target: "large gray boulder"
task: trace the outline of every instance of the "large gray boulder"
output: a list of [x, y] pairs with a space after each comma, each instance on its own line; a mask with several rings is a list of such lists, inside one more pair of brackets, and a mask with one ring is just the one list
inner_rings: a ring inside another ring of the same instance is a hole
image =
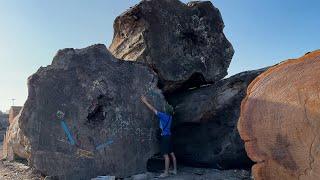
[[157, 109], [163, 110], [165, 101], [160, 91], [157, 87], [157, 79], [153, 72], [146, 67], [136, 63], [121, 61], [113, 57], [104, 45], [95, 45], [82, 49], [68, 49], [60, 50], [54, 58], [52, 64], [46, 67], [42, 67], [33, 75], [28, 80], [29, 95], [20, 118], [20, 128], [30, 142], [30, 153], [29, 164], [43, 174], [61, 179], [89, 179], [96, 176], [106, 174], [124, 177], [146, 171], [146, 165], [147, 159], [157, 152], [157, 142], [155, 136], [157, 125], [154, 115], [141, 103], [140, 96], [150, 91], [154, 92], [151, 98]]
[[174, 134], [175, 151], [179, 160], [190, 165], [197, 166], [204, 166], [222, 169], [239, 168], [250, 168], [252, 162], [247, 156], [244, 148], [244, 144], [240, 138], [236, 126], [239, 117], [241, 100], [245, 97], [247, 87], [253, 79], [254, 79], [266, 69], [251, 71], [241, 73], [220, 81], [216, 84], [182, 93], [173, 95], [168, 99], [175, 109], [173, 136]]
[[125, 60], [143, 62], [153, 69], [159, 75], [159, 87], [166, 92], [172, 92], [182, 88], [215, 82], [227, 75], [227, 69], [231, 61], [234, 51], [232, 46], [223, 33], [224, 24], [220, 13], [218, 9], [214, 7], [210, 1], [196, 1], [185, 4], [177, 0], [142, 0], [139, 4], [131, 8], [116, 18], [114, 25], [114, 37], [109, 49], [116, 57]]

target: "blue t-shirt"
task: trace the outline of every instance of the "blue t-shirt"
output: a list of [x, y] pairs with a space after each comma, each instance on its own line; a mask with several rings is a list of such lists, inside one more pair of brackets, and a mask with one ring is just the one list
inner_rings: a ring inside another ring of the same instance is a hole
[[161, 112], [157, 112], [156, 116], [158, 117], [160, 125], [161, 130], [162, 130], [161, 136], [170, 136], [171, 134], [170, 129], [172, 120], [172, 116], [168, 114]]

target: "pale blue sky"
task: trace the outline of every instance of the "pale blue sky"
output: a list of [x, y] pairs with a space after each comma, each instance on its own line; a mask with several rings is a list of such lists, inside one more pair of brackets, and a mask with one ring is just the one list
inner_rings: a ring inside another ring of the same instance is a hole
[[[85, 47], [95, 43], [102, 43], [109, 46], [113, 35], [113, 21], [115, 17], [138, 2], [138, 0], [55, 0], [0, 0], [0, 81], [1, 85], [0, 92], [0, 110], [7, 110], [11, 104], [10, 98], [16, 98], [16, 105], [22, 105], [27, 97], [27, 77], [34, 73], [41, 66], [45, 66], [51, 63], [52, 58], [58, 49], [70, 47], [79, 48]], [[309, 51], [319, 49], [320, 35], [320, 17], [319, 13], [320, 7], [320, 0], [314, 0], [303, 1], [298, 0], [212, 0], [213, 4], [220, 9], [225, 23], [225, 34], [234, 46], [235, 52], [229, 71], [230, 75], [243, 71], [269, 66], [286, 59], [300, 56]]]

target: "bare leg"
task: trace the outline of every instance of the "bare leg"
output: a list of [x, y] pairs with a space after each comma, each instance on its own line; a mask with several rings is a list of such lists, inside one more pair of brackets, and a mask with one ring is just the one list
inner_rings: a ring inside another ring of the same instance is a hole
[[174, 168], [172, 173], [175, 174], [177, 174], [177, 163], [176, 158], [174, 153], [172, 153], [174, 152], [170, 153], [173, 163], [173, 166]]
[[161, 177], [167, 177], [169, 174], [169, 168], [170, 162], [169, 155], [167, 154], [164, 155], [165, 163], [165, 168], [164, 173], [159, 176]]
[[167, 153], [165, 156], [164, 154], [165, 162], [165, 169], [164, 173], [167, 174], [168, 174], [169, 170], [170, 161], [169, 156]]

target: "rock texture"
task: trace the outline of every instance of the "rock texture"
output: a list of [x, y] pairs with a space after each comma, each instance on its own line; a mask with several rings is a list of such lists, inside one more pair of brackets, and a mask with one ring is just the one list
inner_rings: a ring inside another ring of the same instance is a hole
[[189, 165], [211, 167], [222, 169], [239, 168], [251, 168], [252, 162], [246, 155], [243, 144], [236, 128], [236, 124], [240, 113], [240, 104], [245, 95], [247, 87], [252, 80], [266, 69], [259, 70], [251, 71], [241, 73], [220, 81], [216, 84], [182, 93], [169, 97], [169, 101], [175, 109], [174, 122], [174, 135], [175, 151], [179, 160]]
[[245, 145], [248, 156], [254, 161], [258, 163], [252, 167], [254, 179], [273, 180], [314, 180], [320, 178], [320, 109], [320, 100], [319, 96], [320, 90], [320, 50], [309, 53], [298, 59], [286, 61], [268, 70], [262, 74], [251, 83], [248, 89], [247, 96], [243, 101], [241, 107], [241, 115], [238, 127], [241, 137], [245, 141]]
[[27, 159], [28, 157], [27, 147], [28, 141], [22, 133], [20, 128], [19, 125], [19, 120], [20, 114], [19, 114], [22, 108], [21, 106], [12, 106], [9, 111], [8, 119], [7, 120], [7, 124], [9, 124], [9, 127], [4, 130], [3, 141], [2, 146], [2, 159], [6, 159], [11, 161], [17, 159]]
[[24, 136], [19, 126], [20, 117], [19, 113], [12, 121], [11, 119], [10, 125], [6, 132], [3, 143], [3, 147], [2, 154], [3, 154], [2, 158], [10, 161], [18, 159], [25, 159], [25, 160], [29, 157], [30, 153], [29, 147], [29, 143], [28, 139]]
[[103, 174], [110, 174], [120, 177], [126, 177], [133, 174], [145, 172], [147, 159], [157, 152], [157, 142], [155, 136], [157, 125], [154, 115], [140, 102], [140, 96], [151, 90], [153, 94], [152, 98], [157, 109], [163, 110], [165, 101], [160, 91], [157, 87], [157, 79], [153, 72], [146, 67], [136, 63], [121, 61], [113, 57], [104, 45], [95, 45], [82, 49], [68, 49], [60, 50], [54, 58], [51, 65], [39, 69], [28, 81], [29, 95], [20, 117], [20, 127], [24, 134], [30, 142], [31, 152], [29, 163], [43, 174], [61, 179], [88, 179]]
[[227, 75], [227, 69], [231, 61], [234, 51], [232, 46], [223, 33], [224, 24], [220, 13], [218, 9], [214, 7], [210, 1], [196, 1], [185, 4], [177, 0], [144, 0], [118, 17], [117, 17], [114, 23], [114, 35], [112, 43], [109, 49], [116, 57], [125, 60], [143, 62], [153, 69], [159, 75], [159, 87], [166, 92], [171, 92], [182, 88], [215, 82]]
[[10, 110], [9, 111], [9, 123], [11, 124], [16, 116], [19, 114], [22, 108], [22, 106], [11, 106]]

